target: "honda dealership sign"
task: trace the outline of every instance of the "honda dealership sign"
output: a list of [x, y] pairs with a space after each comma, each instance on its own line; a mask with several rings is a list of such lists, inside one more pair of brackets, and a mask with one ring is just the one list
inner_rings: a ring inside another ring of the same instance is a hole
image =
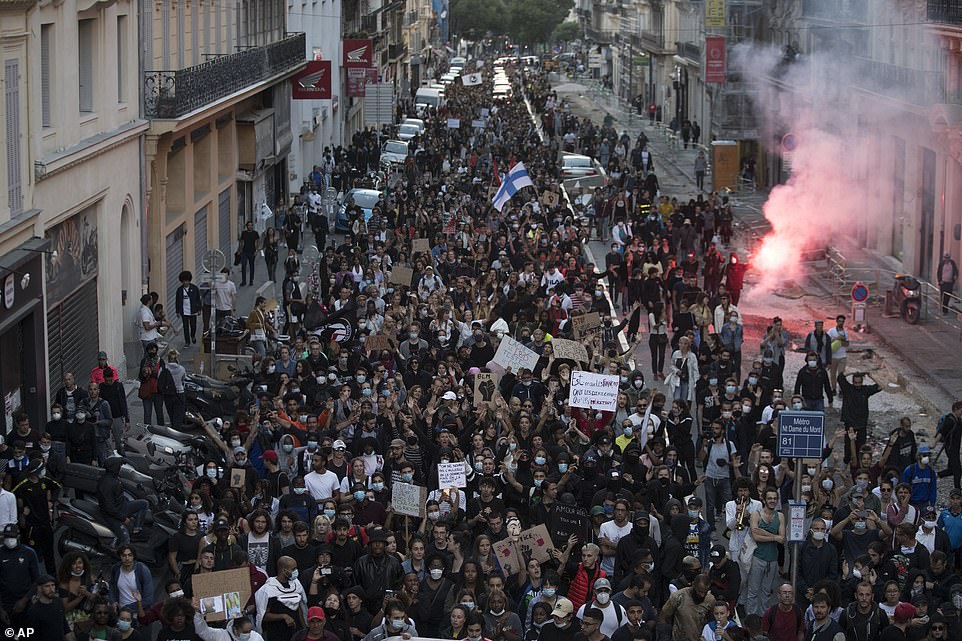
[[369, 68], [373, 66], [373, 41], [369, 39], [345, 39], [343, 42], [343, 66], [347, 68], [353, 68], [364, 67]]
[[309, 61], [304, 70], [299, 73], [292, 78], [292, 99], [297, 100], [319, 99], [326, 100], [332, 98], [332, 64], [330, 60], [321, 60], [317, 61]]

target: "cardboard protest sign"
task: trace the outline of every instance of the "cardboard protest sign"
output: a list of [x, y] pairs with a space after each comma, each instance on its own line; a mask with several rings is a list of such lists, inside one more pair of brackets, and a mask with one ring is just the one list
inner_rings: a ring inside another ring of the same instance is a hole
[[230, 488], [244, 488], [246, 480], [246, 470], [242, 468], [235, 468], [230, 471], [231, 474], [230, 479]]
[[382, 334], [374, 334], [368, 336], [365, 343], [365, 350], [372, 351], [393, 350], [394, 346], [389, 336]]
[[559, 201], [559, 197], [555, 192], [545, 191], [542, 195], [542, 202], [547, 206], [552, 207], [557, 205]]
[[449, 463], [438, 463], [438, 470], [439, 488], [443, 489], [452, 487], [463, 488], [467, 486], [465, 469], [463, 460]]
[[549, 342], [552, 345], [555, 357], [561, 359], [568, 359], [580, 362], [588, 362], [589, 358], [585, 345], [579, 342], [570, 340], [554, 338]]
[[194, 596], [199, 600], [201, 613], [208, 622], [228, 620], [228, 614], [232, 614], [236, 617], [251, 598], [250, 573], [247, 567], [192, 575], [192, 584]]
[[551, 560], [550, 551], [553, 547], [548, 528], [543, 524], [541, 524], [523, 531], [520, 536], [519, 545], [522, 557], [525, 561], [528, 559], [533, 558], [542, 563], [547, 562]]
[[560, 548], [565, 546], [569, 537], [573, 535], [577, 536], [582, 543], [588, 541], [587, 532], [589, 525], [588, 510], [582, 505], [568, 505], [555, 502], [549, 515], [549, 533], [555, 547]]
[[573, 332], [576, 340], [583, 341], [595, 334], [600, 333], [601, 325], [600, 316], [598, 312], [591, 312], [586, 314], [578, 315], [572, 317], [572, 322]]
[[485, 124], [485, 120], [481, 119], [476, 119], [478, 120], [472, 120], [471, 124], [473, 128], [478, 129], [484, 129], [486, 125]]
[[578, 408], [607, 411], [615, 411], [617, 406], [617, 400], [620, 382], [619, 376], [600, 374], [578, 370], [571, 371], [569, 406]]
[[431, 249], [430, 240], [425, 238], [416, 238], [412, 240], [412, 253], [430, 253]]
[[537, 353], [529, 349], [519, 342], [508, 336], [504, 336], [502, 339], [494, 358], [492, 361], [506, 369], [511, 368], [511, 371], [516, 373], [522, 368], [533, 369], [537, 364], [539, 357]]
[[517, 546], [510, 537], [492, 545], [492, 550], [502, 570], [504, 576], [510, 576], [519, 572], [524, 561]]
[[427, 488], [411, 484], [401, 482], [397, 482], [392, 485], [391, 500], [394, 513], [418, 517], [425, 517], [425, 505], [427, 494]]
[[453, 119], [453, 118], [447, 120], [447, 128], [457, 129], [460, 128], [460, 120], [458, 119]]
[[497, 391], [497, 378], [495, 374], [490, 372], [480, 372], [475, 375], [474, 386], [474, 401], [476, 404], [480, 402], [493, 402], [495, 394]]
[[406, 267], [395, 265], [390, 273], [389, 280], [390, 283], [405, 286], [411, 286], [414, 274], [413, 269]]

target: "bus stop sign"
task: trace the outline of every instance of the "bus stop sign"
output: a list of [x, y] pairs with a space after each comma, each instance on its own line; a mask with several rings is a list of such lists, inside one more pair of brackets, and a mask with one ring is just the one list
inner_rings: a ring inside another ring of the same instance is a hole
[[823, 412], [801, 411], [781, 411], [778, 416], [778, 456], [783, 458], [822, 459], [825, 437], [825, 418]]

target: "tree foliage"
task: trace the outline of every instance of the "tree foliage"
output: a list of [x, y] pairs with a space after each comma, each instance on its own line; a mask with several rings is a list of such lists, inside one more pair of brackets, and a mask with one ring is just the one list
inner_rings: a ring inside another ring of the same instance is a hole
[[497, 33], [503, 32], [505, 23], [506, 11], [503, 0], [451, 0], [449, 5], [450, 13], [450, 31], [470, 39], [475, 40], [490, 32]]
[[553, 43], [559, 44], [574, 40], [581, 36], [581, 29], [577, 22], [566, 21], [562, 23], [555, 28], [551, 38]]
[[563, 22], [574, 5], [574, 0], [514, 0], [510, 5], [507, 32], [516, 41], [523, 44], [537, 44], [549, 41], [555, 28]]

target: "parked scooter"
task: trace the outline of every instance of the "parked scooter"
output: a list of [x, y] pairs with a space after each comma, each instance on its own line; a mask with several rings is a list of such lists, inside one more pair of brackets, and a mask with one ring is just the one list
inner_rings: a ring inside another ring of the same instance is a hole
[[[66, 553], [73, 550], [84, 552], [97, 567], [116, 558], [118, 538], [109, 527], [96, 502], [80, 498], [59, 498], [55, 509], [57, 525], [54, 534], [54, 554], [58, 564]], [[171, 510], [162, 510], [148, 514], [145, 530], [151, 534], [146, 541], [131, 540], [131, 544], [135, 549], [138, 559], [153, 567], [161, 567], [166, 559], [168, 542], [180, 525], [180, 514]]]
[[903, 319], [910, 324], [917, 324], [920, 318], [921, 302], [921, 283], [912, 276], [903, 274], [895, 274], [894, 302]]
[[232, 416], [239, 409], [248, 407], [253, 403], [255, 398], [250, 389], [250, 385], [253, 380], [253, 373], [250, 369], [234, 373], [229, 382], [220, 381], [205, 375], [195, 374], [186, 374], [184, 382], [187, 409], [207, 420]]

